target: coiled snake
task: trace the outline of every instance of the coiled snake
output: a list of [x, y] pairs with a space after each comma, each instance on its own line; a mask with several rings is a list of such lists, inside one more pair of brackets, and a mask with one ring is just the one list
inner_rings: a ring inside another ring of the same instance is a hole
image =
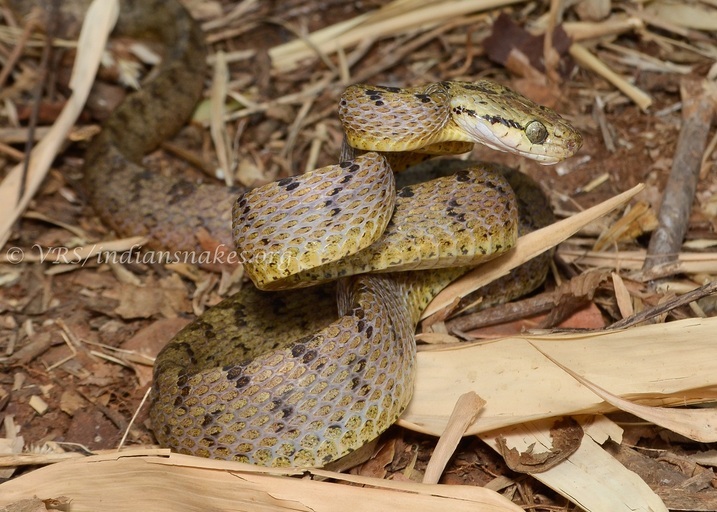
[[321, 311], [318, 325], [307, 318], [328, 307], [297, 291], [278, 299], [249, 289], [182, 331], [157, 358], [151, 418], [160, 442], [182, 452], [268, 465], [320, 466], [333, 461], [378, 436], [395, 421], [407, 405], [413, 388], [415, 352], [413, 336], [418, 317], [433, 296], [468, 266], [510, 248], [516, 236], [518, 215], [514, 194], [501, 175], [480, 166], [447, 177], [395, 191], [391, 166], [377, 151], [448, 151], [449, 142], [479, 142], [521, 153], [544, 162], [554, 162], [572, 154], [580, 145], [580, 136], [553, 112], [536, 106], [504, 88], [487, 82], [469, 83], [444, 82], [413, 90], [353, 85], [342, 95], [339, 112], [350, 144], [368, 152], [355, 159], [266, 185], [242, 195], [234, 205], [234, 238], [252, 281], [262, 289], [296, 288], [338, 278], [338, 318], [330, 322]]
[[[379, 435], [398, 418], [410, 399], [414, 376], [415, 349], [413, 334], [419, 315], [434, 295], [468, 266], [510, 248], [517, 234], [517, 203], [505, 178], [483, 165], [436, 180], [396, 190], [390, 162], [400, 150], [431, 154], [469, 150], [474, 141], [551, 164], [571, 155], [581, 146], [581, 136], [549, 108], [540, 107], [501, 86], [483, 81], [474, 83], [444, 82], [408, 89], [354, 85], [345, 92], [338, 107], [349, 143], [361, 153], [353, 160], [279, 181], [241, 195], [233, 206], [234, 235], [248, 275], [264, 289], [305, 287], [318, 281], [338, 279], [336, 283], [280, 292], [261, 292], [250, 286], [218, 305], [181, 331], [158, 356], [155, 366], [150, 415], [158, 442], [179, 452], [267, 465], [320, 466], [339, 458]], [[224, 223], [206, 210], [227, 206], [231, 192], [217, 187], [196, 188], [188, 182], [149, 175], [136, 161], [180, 126], [201, 92], [204, 55], [200, 31], [178, 3], [163, 0], [125, 1], [118, 31], [127, 34], [154, 33], [169, 47], [155, 79], [117, 109], [87, 152], [85, 174], [97, 210], [108, 223], [125, 234], [150, 234], [157, 243], [191, 250], [198, 246], [192, 234], [201, 227], [214, 233], [219, 243], [225, 240]], [[156, 207], [164, 194], [168, 207]]]

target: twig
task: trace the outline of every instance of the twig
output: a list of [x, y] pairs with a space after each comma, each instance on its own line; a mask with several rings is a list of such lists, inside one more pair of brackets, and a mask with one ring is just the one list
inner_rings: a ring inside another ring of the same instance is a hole
[[449, 332], [464, 332], [480, 328], [516, 320], [548, 311], [555, 307], [559, 297], [557, 292], [553, 291], [541, 294], [530, 298], [503, 304], [473, 313], [454, 318], [446, 321], [446, 327]]
[[650, 96], [638, 88], [628, 82], [612, 70], [604, 63], [594, 55], [584, 46], [578, 43], [573, 43], [570, 47], [569, 53], [581, 67], [589, 69], [606, 79], [626, 95], [644, 111], [652, 105], [652, 100]]
[[[20, 57], [25, 49], [26, 45], [30, 38], [32, 33], [37, 29], [40, 23], [38, 17], [39, 9], [32, 11], [22, 32], [19, 38], [10, 54], [7, 58], [0, 72], [0, 88], [3, 88], [7, 79], [10, 75]], [[39, 84], [43, 82], [38, 79]]]
[[467, 428], [474, 423], [480, 411], [484, 406], [486, 402], [474, 392], [470, 391], [460, 396], [457, 401], [445, 429], [440, 437], [436, 447], [426, 469], [423, 480], [423, 484], [437, 484], [449, 460], [453, 455], [461, 438], [465, 433]]
[[57, 32], [59, 15], [59, 0], [54, 0], [50, 5], [50, 9], [47, 18], [47, 36], [43, 50], [40, 63], [40, 75], [33, 91], [33, 99], [28, 128], [28, 137], [25, 148], [25, 158], [23, 162], [22, 173], [17, 199], [18, 205], [21, 201], [25, 193], [30, 162], [30, 157], [34, 144], [34, 133], [38, 119], [42, 92], [45, 85], [48, 72], [49, 61], [53, 50], [52, 40]]
[[616, 322], [607, 327], [606, 330], [610, 330], [626, 328], [640, 323], [661, 315], [672, 310], [697, 300], [703, 297], [717, 292], [717, 281], [713, 281], [701, 287], [691, 291], [664, 303], [645, 310]]
[[708, 86], [705, 80], [685, 77], [681, 82], [681, 93], [683, 105], [683, 123], [679, 136], [671, 169], [658, 216], [658, 226], [651, 236], [646, 258], [642, 271], [646, 272], [663, 265], [668, 265], [676, 262], [687, 230], [703, 156], [711, 123], [714, 115], [715, 97], [714, 88]]

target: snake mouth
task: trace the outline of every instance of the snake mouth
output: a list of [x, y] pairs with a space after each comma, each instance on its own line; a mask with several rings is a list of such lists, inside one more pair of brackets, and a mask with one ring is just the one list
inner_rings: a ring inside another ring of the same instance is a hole
[[560, 126], [552, 126], [547, 137], [541, 144], [530, 142], [523, 129], [499, 123], [484, 122], [475, 118], [468, 120], [457, 118], [455, 123], [470, 136], [473, 142], [479, 143], [498, 151], [512, 153], [535, 161], [543, 165], [550, 165], [555, 164], [575, 154], [582, 145], [582, 138], [578, 132], [571, 129], [567, 130]]

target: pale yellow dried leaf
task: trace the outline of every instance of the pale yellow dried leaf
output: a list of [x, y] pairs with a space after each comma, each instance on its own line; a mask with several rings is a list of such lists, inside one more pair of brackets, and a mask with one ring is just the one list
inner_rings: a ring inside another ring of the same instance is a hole
[[685, 320], [663, 324], [647, 325], [623, 331], [512, 337], [489, 343], [422, 351], [417, 356], [417, 375], [413, 399], [399, 421], [402, 426], [437, 436], [443, 432], [455, 402], [462, 393], [474, 391], [486, 401], [486, 406], [467, 433], [476, 434], [507, 426], [554, 416], [611, 411], [615, 409], [544, 356], [543, 351], [585, 378], [618, 396], [629, 399], [636, 397], [645, 405], [683, 405], [717, 399], [717, 346], [714, 342], [714, 334], [717, 330], [717, 318]]
[[223, 172], [224, 179], [227, 186], [233, 186], [234, 182], [233, 169], [235, 160], [231, 146], [230, 139], [224, 121], [229, 77], [229, 73], [225, 53], [219, 50], [215, 55], [214, 69], [210, 100], [210, 132], [219, 164]]
[[590, 415], [588, 416], [582, 416], [574, 417], [581, 425], [585, 434], [593, 439], [597, 443], [602, 445], [609, 439], [617, 443], [622, 443], [623, 429], [618, 425], [603, 415]]
[[595, 251], [601, 251], [608, 247], [621, 242], [631, 241], [645, 233], [654, 230], [658, 224], [655, 212], [647, 202], [643, 201], [639, 201], [629, 209], [630, 210], [607, 230], [601, 234], [594, 247]]
[[573, 41], [580, 41], [588, 39], [595, 39], [607, 36], [616, 35], [627, 32], [631, 32], [644, 28], [644, 23], [640, 18], [613, 13], [608, 19], [598, 22], [585, 21], [567, 22], [563, 23], [562, 27]]
[[632, 100], [641, 110], [645, 111], [652, 105], [652, 99], [649, 95], [633, 85], [613, 71], [603, 62], [585, 47], [578, 43], [573, 43], [570, 47], [570, 54], [581, 67], [589, 69], [601, 76], [611, 83]]
[[329, 54], [340, 49], [346, 50], [364, 40], [388, 36], [395, 37], [407, 31], [412, 31], [420, 28], [426, 29], [471, 13], [493, 9], [521, 2], [523, 0], [485, 0], [478, 2], [467, 0], [442, 1], [438, 0], [424, 0], [417, 6], [415, 1], [396, 0], [379, 9], [321, 29], [303, 38], [270, 48], [269, 53], [273, 67], [279, 71], [285, 72], [296, 68], [302, 60], [321, 54]]
[[646, 11], [656, 17], [665, 21], [682, 27], [699, 30], [713, 31], [717, 30], [717, 9], [706, 5], [701, 5], [698, 3], [692, 3], [669, 1], [658, 1], [649, 3], [646, 7]]
[[475, 392], [469, 392], [460, 396], [448, 421], [446, 428], [440, 437], [425, 471], [423, 482], [433, 484], [438, 482], [449, 460], [453, 455], [466, 430], [475, 420], [479, 412], [485, 403]]
[[675, 409], [660, 407], [652, 407], [640, 405], [623, 399], [604, 388], [597, 385], [546, 354], [549, 359], [583, 385], [607, 402], [615, 407], [696, 441], [706, 443], [717, 442], [717, 410], [712, 408], [698, 409]]
[[[0, 485], [0, 507], [35, 496], [46, 498], [65, 496], [71, 499], [73, 512], [111, 510], [116, 512], [137, 510], [198, 512], [231, 510], [272, 511], [332, 511], [349, 506], [352, 512], [384, 510], [412, 512], [416, 511], [521, 512], [521, 508], [494, 492], [479, 487], [436, 485], [389, 481], [317, 470], [281, 470], [172, 454], [163, 458], [150, 451], [138, 450], [124, 454], [103, 455], [71, 460], [37, 470]], [[310, 474], [360, 485], [343, 485], [299, 477]]]
[[[560, 247], [557, 252], [559, 256], [569, 263], [578, 263], [582, 266], [588, 266], [602, 268], [613, 268], [617, 270], [631, 270], [638, 271], [642, 269], [646, 251], [642, 250], [630, 251], [609, 251], [601, 252], [576, 249], [569, 247]], [[689, 253], [679, 253], [674, 269], [674, 273], [699, 274], [717, 274], [717, 252]]]
[[618, 274], [613, 272], [611, 275], [617, 303], [622, 318], [626, 318], [634, 314], [634, 310], [630, 294], [625, 285], [623, 280]]

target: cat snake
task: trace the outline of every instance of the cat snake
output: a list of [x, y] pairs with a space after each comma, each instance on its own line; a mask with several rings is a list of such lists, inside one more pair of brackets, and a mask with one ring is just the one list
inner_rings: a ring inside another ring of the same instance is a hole
[[[315, 300], [299, 291], [283, 296], [279, 314], [260, 311], [277, 307], [272, 293], [249, 289], [220, 307], [217, 319], [211, 311], [181, 332], [157, 358], [151, 417], [159, 442], [181, 452], [266, 465], [305, 467], [326, 465], [375, 438], [397, 419], [410, 400], [415, 370], [414, 332], [419, 316], [432, 297], [468, 267], [510, 248], [516, 237], [518, 218], [515, 196], [501, 175], [481, 166], [396, 191], [391, 161], [395, 153], [406, 151], [431, 154], [465, 150], [477, 142], [551, 164], [573, 154], [581, 144], [580, 135], [556, 114], [492, 82], [443, 82], [407, 89], [359, 85], [349, 87], [340, 99], [339, 113], [349, 145], [364, 152], [352, 160], [280, 180], [244, 193], [235, 203], [233, 235], [247, 274], [261, 290], [299, 288], [337, 279], [338, 318], [315, 327], [300, 317], [326, 307], [318, 301], [299, 314], [291, 309]], [[234, 333], [217, 333], [227, 327], [231, 315]], [[271, 302], [268, 308], [258, 307], [257, 302]]]
[[[189, 324], [169, 342], [156, 359], [149, 412], [158, 443], [181, 453], [267, 465], [303, 467], [322, 466], [351, 452], [383, 432], [397, 419], [410, 401], [415, 373], [415, 330], [420, 314], [434, 295], [469, 267], [509, 249], [517, 237], [518, 201], [506, 180], [487, 165], [462, 170], [442, 178], [397, 189], [392, 168], [407, 155], [418, 156], [470, 151], [474, 142], [551, 164], [575, 154], [582, 142], [581, 135], [557, 114], [493, 82], [439, 82], [407, 89], [362, 85], [348, 87], [339, 101], [339, 112], [348, 144], [355, 148], [356, 158], [254, 189], [232, 199], [234, 192], [214, 186], [198, 186], [177, 177], [153, 176], [140, 165], [142, 156], [181, 127], [202, 92], [205, 56], [202, 32], [177, 2], [168, 0], [123, 0], [118, 34], [152, 34], [164, 43], [168, 50], [153, 79], [116, 109], [87, 150], [84, 173], [95, 209], [106, 223], [124, 235], [146, 235], [158, 246], [196, 248], [195, 232], [203, 228], [225, 241], [226, 209], [233, 202], [233, 237], [249, 278], [263, 291], [248, 285]], [[14, 9], [27, 10], [29, 2], [10, 0]]]

